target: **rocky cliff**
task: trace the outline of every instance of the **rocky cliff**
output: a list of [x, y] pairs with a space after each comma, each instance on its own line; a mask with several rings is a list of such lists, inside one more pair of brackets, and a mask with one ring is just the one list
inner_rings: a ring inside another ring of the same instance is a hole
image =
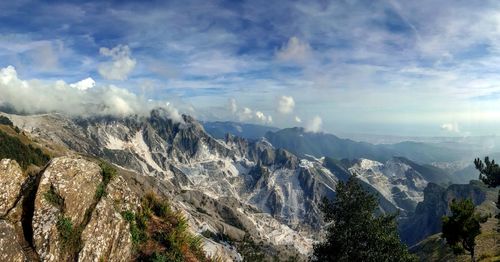
[[[1, 261], [20, 261], [31, 260], [54, 261], [69, 261], [78, 259], [80, 261], [126, 261], [131, 259], [132, 244], [129, 225], [120, 214], [125, 210], [132, 210], [140, 205], [121, 177], [117, 177], [107, 185], [103, 184], [102, 171], [98, 164], [80, 157], [56, 157], [40, 172], [32, 176], [26, 176], [15, 161], [4, 159], [0, 162], [0, 183], [3, 189], [0, 223], [1, 227], [0, 250]], [[100, 190], [107, 193], [100, 194]]]
[[[453, 184], [446, 188], [433, 183], [428, 184], [424, 191], [424, 200], [418, 204], [415, 211], [407, 220], [401, 221], [400, 228], [400, 232], [402, 240], [409, 245], [414, 245], [428, 236], [437, 233], [441, 231], [441, 217], [450, 213], [449, 205], [453, 199], [461, 199], [470, 198], [476, 206], [485, 202], [488, 189], [485, 185], [477, 181], [473, 181], [466, 185]], [[492, 202], [490, 199], [488, 202]]]

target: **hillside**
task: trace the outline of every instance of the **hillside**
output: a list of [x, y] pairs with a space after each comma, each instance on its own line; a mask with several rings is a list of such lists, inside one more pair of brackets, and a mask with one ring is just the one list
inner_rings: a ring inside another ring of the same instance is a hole
[[[422, 165], [401, 157], [393, 157], [383, 162], [367, 159], [337, 160], [330, 158], [301, 157], [283, 149], [275, 147], [265, 139], [251, 140], [229, 135], [223, 140], [211, 137], [196, 120], [184, 114], [181, 120], [172, 120], [161, 108], [150, 112], [147, 116], [71, 118], [61, 114], [32, 115], [28, 116], [6, 115], [20, 130], [19, 136], [48, 152], [56, 159], [85, 164], [89, 169], [97, 159], [104, 159], [114, 164], [118, 174], [117, 179], [125, 182], [139, 204], [124, 216], [123, 210], [118, 212], [132, 229], [131, 233], [135, 248], [145, 248], [143, 253], [131, 253], [135, 258], [150, 257], [162, 252], [162, 246], [148, 240], [164, 242], [165, 238], [155, 234], [154, 228], [168, 229], [175, 234], [177, 226], [188, 229], [196, 238], [187, 237], [181, 246], [193, 248], [191, 255], [201, 254], [195, 243], [199, 243], [208, 257], [220, 257], [227, 261], [248, 259], [252, 261], [262, 259], [266, 261], [291, 259], [298, 261], [306, 260], [312, 249], [312, 244], [321, 237], [322, 220], [319, 205], [322, 197], [335, 198], [335, 189], [339, 180], [345, 181], [352, 175], [357, 175], [364, 188], [379, 198], [378, 213], [398, 213], [401, 221], [409, 221], [419, 209], [418, 201], [426, 200], [424, 187], [433, 183], [445, 183], [450, 179], [438, 169], [428, 165]], [[166, 219], [161, 212], [143, 210], [143, 197], [151, 191], [160, 198], [159, 204], [168, 199], [169, 213], [180, 220], [168, 226], [160, 223]], [[422, 223], [409, 223], [407, 229], [408, 233], [425, 232], [422, 238], [432, 233], [421, 227]], [[84, 192], [98, 192], [103, 197], [104, 187], [97, 183], [98, 187], [86, 188]], [[70, 224], [83, 226], [81, 221], [72, 220]], [[53, 194], [56, 204], [61, 195]], [[101, 202], [90, 202], [90, 207]], [[145, 242], [141, 236], [149, 236]], [[73, 249], [72, 253], [75, 257], [78, 253]], [[58, 210], [63, 215], [66, 210]]]
[[[439, 233], [427, 238], [411, 248], [410, 252], [417, 254], [421, 261], [461, 261], [466, 262], [470, 261], [470, 255], [466, 254], [458, 255], [453, 254], [452, 249], [445, 244]], [[498, 220], [495, 218], [490, 218], [487, 222], [481, 225], [481, 234], [476, 239], [476, 261], [492, 262], [500, 260], [500, 234], [497, 230]]]
[[[64, 261], [88, 261], [92, 260], [119, 261], [139, 260], [144, 261], [212, 261], [204, 253], [202, 239], [194, 235], [189, 229], [183, 213], [177, 208], [172, 207], [165, 197], [146, 192], [151, 188], [142, 185], [130, 188], [127, 182], [131, 177], [125, 172], [94, 158], [82, 157], [68, 150], [57, 152], [68, 156], [50, 158], [39, 148], [48, 148], [20, 132], [10, 123], [4, 121], [5, 125], [0, 125], [0, 186], [3, 192], [0, 198], [0, 251], [0, 261], [45, 261], [49, 260]], [[220, 252], [220, 258], [224, 258], [226, 254]]]
[[274, 146], [286, 149], [300, 156], [311, 155], [317, 157], [321, 157], [325, 156], [340, 159], [346, 158], [351, 159], [365, 158], [382, 162], [386, 161], [394, 157], [404, 157], [419, 163], [447, 162], [473, 158], [474, 154], [472, 149], [467, 149], [470, 147], [460, 147], [443, 144], [436, 144], [416, 142], [402, 142], [394, 144], [380, 144], [376, 145], [364, 142], [358, 142], [348, 139], [342, 139], [332, 134], [307, 132], [302, 128], [295, 127], [283, 129], [275, 132], [267, 132], [265, 136]]

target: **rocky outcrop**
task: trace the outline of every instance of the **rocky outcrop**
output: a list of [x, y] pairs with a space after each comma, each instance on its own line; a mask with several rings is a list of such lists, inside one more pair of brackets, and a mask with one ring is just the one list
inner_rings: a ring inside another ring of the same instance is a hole
[[22, 187], [27, 178], [22, 171], [19, 165], [15, 160], [3, 159], [0, 162], [0, 186], [1, 190], [0, 197], [0, 261], [25, 261], [27, 258], [22, 249], [23, 241], [19, 237], [20, 208], [18, 208], [21, 196]]
[[0, 220], [0, 261], [13, 261], [18, 262], [25, 261], [26, 257], [22, 249], [21, 242], [17, 236], [15, 228], [13, 224], [8, 222], [4, 220]]
[[27, 179], [15, 161], [5, 160], [0, 161], [0, 184], [2, 188], [2, 215], [0, 219], [0, 261], [28, 261], [32, 260], [53, 261], [130, 261], [132, 254], [132, 243], [129, 224], [122, 216], [123, 211], [135, 212], [140, 205], [138, 197], [128, 186], [125, 180], [119, 176], [115, 178], [108, 184], [104, 183], [101, 169], [98, 164], [80, 157], [72, 156], [54, 158], [48, 166], [35, 177]]
[[463, 199], [470, 198], [473, 202], [475, 206], [479, 205], [486, 200], [486, 187], [478, 181], [471, 181], [470, 184], [454, 184], [446, 188], [433, 183], [428, 184], [424, 191], [424, 200], [417, 205], [415, 212], [412, 216], [400, 223], [400, 233], [402, 241], [410, 245], [415, 244], [426, 237], [441, 231], [441, 217], [450, 213], [449, 206], [453, 199]]
[[82, 234], [82, 240], [85, 244], [78, 256], [80, 261], [99, 261], [103, 259], [106, 261], [126, 261], [130, 260], [132, 243], [130, 236], [129, 223], [122, 218], [121, 214], [126, 211], [136, 212], [135, 211], [139, 205], [139, 200], [126, 184], [122, 177], [117, 177], [107, 186], [107, 193], [96, 206], [94, 213], [88, 224]]
[[62, 261], [66, 255], [64, 244], [60, 240], [57, 225], [60, 220], [64, 218], [68, 220], [75, 227], [83, 222], [85, 216], [94, 201], [94, 197], [97, 187], [101, 180], [100, 170], [99, 166], [94, 163], [81, 159], [77, 159], [65, 157], [54, 159], [42, 175], [39, 187], [36, 195], [34, 216], [33, 221], [34, 239], [35, 247], [42, 260], [55, 261]]
[[16, 161], [7, 159], [0, 160], [0, 186], [1, 190], [0, 195], [0, 217], [4, 217], [8, 212], [8, 211], [14, 207], [19, 198], [19, 193], [23, 184], [26, 180], [26, 176], [24, 175], [19, 165]]

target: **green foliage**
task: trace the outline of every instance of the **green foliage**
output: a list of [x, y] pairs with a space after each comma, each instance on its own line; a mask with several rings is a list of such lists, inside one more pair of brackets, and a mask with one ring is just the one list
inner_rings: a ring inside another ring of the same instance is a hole
[[[493, 160], [490, 161], [489, 157], [485, 157], [484, 163], [478, 158], [474, 160], [475, 167], [480, 173], [480, 180], [484, 183], [490, 187], [494, 188], [495, 187], [500, 186], [500, 166]], [[496, 206], [500, 210], [500, 189], [498, 192]], [[499, 219], [499, 224], [496, 230], [500, 231], [500, 213], [495, 217]]]
[[63, 206], [64, 202], [64, 201], [61, 196], [58, 195], [55, 191], [54, 186], [53, 188], [52, 184], [48, 191], [46, 191], [43, 195], [45, 200], [46, 200], [50, 203], [56, 207], [60, 208]]
[[110, 164], [106, 162], [102, 161], [99, 165], [101, 169], [101, 173], [102, 179], [101, 183], [97, 186], [95, 194], [95, 199], [98, 200], [107, 195], [106, 189], [109, 182], [116, 177], [117, 173], [116, 169]]
[[410, 254], [407, 249], [406, 245], [401, 243], [397, 232], [397, 227], [395, 215], [383, 215], [376, 217], [374, 213], [378, 206], [377, 199], [363, 189], [356, 178], [352, 177], [345, 183], [339, 182], [336, 189], [337, 193], [336, 198], [332, 201], [324, 199], [321, 208], [323, 212], [325, 220], [328, 223], [326, 240], [314, 246], [313, 261], [416, 261], [416, 257]]
[[101, 174], [103, 178], [102, 182], [107, 186], [107, 185], [117, 174], [117, 170], [110, 164], [106, 162], [102, 161], [99, 165], [101, 169]]
[[129, 222], [131, 235], [137, 255], [137, 260], [146, 261], [193, 261], [208, 261], [201, 247], [201, 238], [193, 235], [188, 230], [188, 223], [181, 213], [172, 210], [168, 201], [160, 198], [154, 194], [148, 193], [141, 200], [142, 207], [136, 214], [132, 212], [128, 211], [122, 214], [125, 220]]
[[40, 149], [29, 145], [24, 144], [18, 137], [11, 136], [4, 132], [0, 130], [0, 159], [7, 158], [11, 159], [16, 160], [23, 169], [25, 169], [32, 164], [39, 166], [43, 166], [49, 159], [49, 157], [43, 153]]
[[136, 214], [132, 212], [127, 210], [128, 211], [123, 212], [122, 215], [125, 220], [129, 223], [130, 232], [133, 244], [136, 246], [146, 241], [147, 239], [147, 235], [145, 231], [146, 227], [146, 222], [147, 218], [146, 218], [140, 214], [139, 213], [136, 217]]
[[174, 261], [172, 260], [171, 260], [164, 254], [157, 252], [156, 252], [152, 255], [151, 260], [153, 262], [165, 262]]
[[95, 196], [94, 196], [96, 200], [98, 200], [107, 195], [106, 188], [106, 186], [101, 182], [97, 187], [95, 194]]
[[490, 161], [489, 157], [485, 157], [484, 162], [480, 159], [478, 158], [474, 160], [475, 166], [478, 171], [480, 171], [480, 179], [487, 185], [491, 187], [495, 187], [500, 186], [500, 166], [493, 160]]
[[172, 215], [172, 210], [170, 209], [170, 205], [167, 200], [162, 200], [152, 193], [148, 193], [143, 197], [141, 202], [145, 213], [149, 215], [154, 215], [162, 218], [166, 218]]
[[81, 230], [71, 222], [71, 219], [63, 216], [58, 219], [56, 226], [59, 233], [59, 238], [62, 244], [62, 246], [68, 254], [74, 254], [80, 249], [81, 245], [81, 240], [80, 238], [81, 234]]
[[4, 116], [1, 116], [0, 114], [0, 124], [3, 125], [7, 125], [12, 127], [14, 126], [11, 120], [8, 118]]
[[237, 243], [237, 247], [238, 251], [242, 256], [244, 261], [252, 262], [257, 261], [265, 261], [266, 256], [259, 245], [252, 240], [249, 235], [245, 235], [242, 242]]
[[452, 213], [451, 216], [444, 216], [442, 219], [442, 237], [446, 239], [447, 244], [452, 247], [453, 251], [456, 253], [461, 253], [465, 250], [470, 252], [472, 260], [474, 261], [475, 239], [481, 232], [480, 227], [481, 229], [480, 223], [486, 222], [487, 217], [482, 217], [475, 212], [475, 207], [471, 199], [466, 199], [457, 201], [453, 200], [450, 208]]

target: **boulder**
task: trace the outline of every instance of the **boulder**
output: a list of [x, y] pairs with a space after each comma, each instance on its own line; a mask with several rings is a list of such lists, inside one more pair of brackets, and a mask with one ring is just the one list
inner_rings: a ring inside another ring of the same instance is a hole
[[20, 241], [17, 236], [14, 226], [10, 223], [4, 220], [0, 220], [0, 261], [10, 261], [15, 262], [20, 261], [26, 261], [27, 259], [24, 254], [22, 248]]
[[[98, 186], [101, 181], [100, 167], [96, 164], [82, 158], [74, 157], [60, 157], [53, 160], [42, 175], [35, 200], [33, 222], [34, 242], [35, 248], [42, 261], [60, 261], [65, 259], [64, 244], [60, 240], [57, 224], [62, 217], [69, 219], [74, 227], [78, 227], [84, 220], [85, 214], [95, 201], [95, 193]], [[62, 200], [62, 204], [58, 205], [50, 201], [47, 195], [50, 191]]]
[[26, 180], [26, 176], [23, 173], [20, 166], [16, 161], [7, 159], [2, 159], [0, 162], [0, 189], [1, 187], [0, 196], [0, 217], [6, 216], [9, 211], [13, 208], [20, 197], [20, 191], [24, 182]]

